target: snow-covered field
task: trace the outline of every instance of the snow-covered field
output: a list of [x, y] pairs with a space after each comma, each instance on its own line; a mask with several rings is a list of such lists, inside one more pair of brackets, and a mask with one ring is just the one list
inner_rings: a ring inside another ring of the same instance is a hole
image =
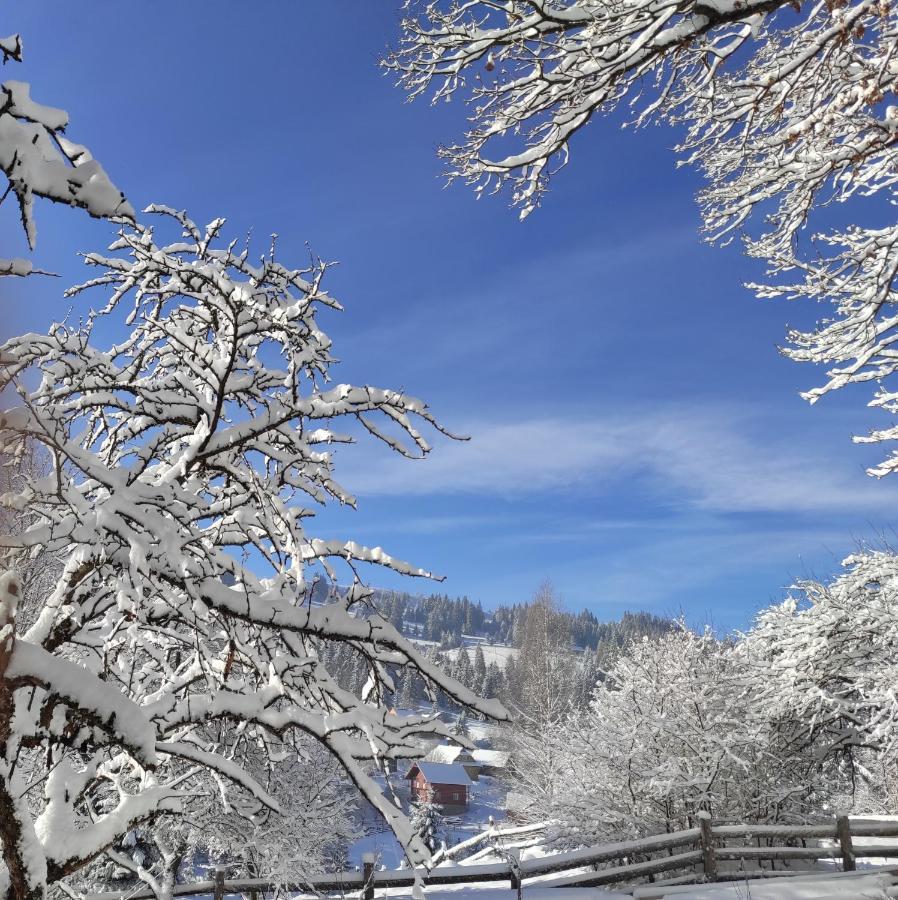
[[[494, 662], [503, 670], [508, 663], [509, 659], [517, 657], [519, 650], [515, 647], [504, 645], [492, 645], [478, 642], [483, 650], [484, 658], [487, 665]], [[445, 655], [450, 659], [454, 660], [463, 648], [469, 655], [473, 662], [473, 654], [475, 645], [471, 644], [462, 648], [457, 648], [447, 651]]]

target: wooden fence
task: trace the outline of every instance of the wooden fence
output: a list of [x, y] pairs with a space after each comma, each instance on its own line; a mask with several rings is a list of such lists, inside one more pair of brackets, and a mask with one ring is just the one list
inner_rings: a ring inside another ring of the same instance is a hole
[[[215, 900], [222, 900], [229, 895], [242, 895], [257, 900], [274, 890], [299, 894], [356, 894], [370, 900], [378, 889], [411, 887], [420, 879], [426, 887], [464, 883], [474, 885], [504, 882], [520, 894], [531, 883], [544, 887], [587, 887], [638, 883], [642, 878], [660, 884], [730, 880], [787, 875], [789, 871], [774, 871], [777, 863], [826, 859], [840, 860], [843, 871], [855, 871], [857, 856], [898, 859], [898, 842], [854, 845], [855, 838], [898, 838], [898, 822], [852, 822], [844, 816], [813, 825], [714, 825], [709, 816], [699, 819], [699, 827], [630, 841], [607, 844], [535, 859], [521, 860], [519, 848], [494, 846], [494, 852], [505, 857], [500, 863], [445, 865], [429, 869], [375, 870], [373, 856], [366, 859], [363, 870], [311, 877], [293, 885], [262, 879], [225, 879], [223, 870], [216, 871], [214, 880], [178, 885], [173, 890], [175, 898], [212, 894]], [[463, 851], [487, 842], [508, 841], [534, 832], [539, 825], [501, 831], [491, 829], [439, 854], [443, 860], [452, 860]], [[151, 890], [93, 895], [92, 900], [154, 900]], [[831, 846], [807, 846], [822, 840], [833, 841]], [[807, 874], [807, 870], [792, 870], [792, 874]]]

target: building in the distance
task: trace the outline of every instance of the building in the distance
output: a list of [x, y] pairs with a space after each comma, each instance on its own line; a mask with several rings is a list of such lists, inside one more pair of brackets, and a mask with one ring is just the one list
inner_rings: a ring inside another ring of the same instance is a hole
[[478, 781], [481, 765], [477, 762], [469, 751], [457, 745], [444, 744], [433, 747], [422, 760], [428, 762], [456, 764], [460, 765], [464, 768], [470, 779], [474, 782]]
[[413, 801], [421, 801], [428, 800], [449, 809], [461, 809], [467, 807], [472, 783], [463, 765], [436, 762], [418, 761], [413, 764], [405, 776], [409, 782], [410, 796]]

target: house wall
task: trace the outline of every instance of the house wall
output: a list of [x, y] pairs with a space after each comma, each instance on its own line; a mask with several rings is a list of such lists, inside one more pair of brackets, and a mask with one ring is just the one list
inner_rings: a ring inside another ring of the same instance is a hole
[[444, 805], [453, 806], [460, 806], [467, 805], [467, 790], [465, 785], [443, 785], [437, 784], [433, 786], [433, 796], [434, 802]]
[[467, 787], [463, 785], [449, 785], [439, 784], [429, 785], [423, 775], [419, 773], [415, 779], [410, 780], [410, 793], [415, 800], [423, 800], [429, 798], [435, 803], [448, 806], [466, 806], [468, 801], [467, 792]]

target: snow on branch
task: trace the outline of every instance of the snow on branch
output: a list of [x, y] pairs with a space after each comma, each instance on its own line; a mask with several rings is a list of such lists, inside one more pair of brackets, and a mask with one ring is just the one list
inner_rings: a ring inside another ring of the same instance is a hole
[[895, 693], [893, 674], [897, 664], [894, 633], [898, 623], [898, 556], [887, 550], [863, 550], [843, 561], [843, 572], [827, 583], [803, 579], [788, 599], [761, 612], [741, 649], [752, 667], [764, 676], [757, 679], [756, 701], [768, 710], [770, 716], [791, 725], [794, 741], [816, 746], [819, 755], [856, 753], [859, 748], [873, 748], [892, 769], [898, 756], [898, 698]]
[[[470, 128], [461, 140], [440, 150], [451, 176], [472, 184], [478, 192], [508, 189], [524, 217], [539, 205], [553, 172], [567, 163], [576, 134], [595, 118], [620, 111], [636, 126], [658, 119], [678, 126], [681, 162], [699, 167], [706, 179], [699, 197], [709, 241], [744, 240], [748, 254], [764, 262], [769, 276], [754, 287], [760, 296], [824, 301], [832, 311], [813, 326], [790, 328], [784, 353], [793, 360], [827, 366], [825, 382], [802, 395], [812, 402], [851, 383], [878, 384], [872, 405], [893, 414], [898, 410], [898, 394], [882, 381], [896, 374], [896, 228], [890, 221], [898, 169], [898, 105], [889, 102], [898, 88], [898, 10], [885, 0], [513, 0], [499, 4], [488, 0], [409, 0], [398, 48], [383, 61], [411, 98], [429, 94], [434, 102], [459, 97], [469, 105]], [[861, 440], [876, 443], [898, 439], [898, 429], [891, 425]], [[898, 453], [870, 471], [878, 477], [898, 469]], [[826, 206], [826, 231], [814, 232]]]
[[[5, 669], [5, 679], [14, 688], [26, 685], [36, 686], [77, 713], [79, 721], [86, 726], [92, 723], [109, 734], [109, 740], [115, 745], [127, 748], [131, 754], [149, 768], [155, 767], [155, 731], [140, 707], [113, 685], [97, 678], [84, 667], [49, 653], [39, 646], [23, 641], [16, 641]], [[98, 741], [97, 735], [91, 735], [91, 741]]]
[[[30, 87], [27, 83], [10, 80], [0, 84], [0, 167], [8, 179], [8, 186], [0, 202], [11, 192], [18, 202], [21, 221], [30, 249], [34, 248], [37, 233], [33, 209], [35, 196], [78, 207], [99, 218], [134, 219], [134, 210], [100, 165], [85, 147], [72, 142], [63, 136], [69, 120], [64, 111], [37, 103], [30, 97]], [[18, 35], [0, 39], [0, 52], [3, 62], [22, 62], [22, 41]], [[26, 275], [21, 260], [0, 261], [0, 275]]]
[[481, 191], [511, 186], [513, 201], [526, 217], [538, 204], [553, 171], [567, 162], [570, 139], [598, 113], [611, 111], [632, 92], [641, 98], [645, 81], [656, 89], [643, 114], [670, 114], [712, 89], [720, 65], [752, 38], [760, 19], [784, 4], [781, 0], [725, 0], [721, 2], [646, 2], [642, 0], [553, 0], [549, 3], [520, 0], [499, 4], [488, 1], [437, 0], [406, 5], [412, 12], [403, 21], [400, 47], [383, 61], [413, 98], [431, 91], [434, 102], [460, 95], [472, 106], [472, 126], [462, 143], [442, 148], [451, 176], [463, 178]]

